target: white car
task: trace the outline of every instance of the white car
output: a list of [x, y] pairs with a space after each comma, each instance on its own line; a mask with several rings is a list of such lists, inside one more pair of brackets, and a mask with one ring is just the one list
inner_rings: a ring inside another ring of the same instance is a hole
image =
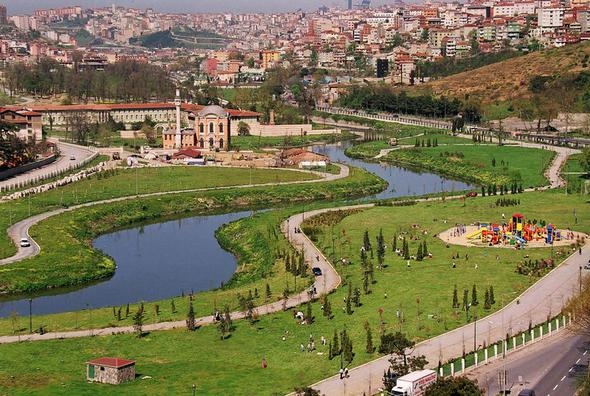
[[23, 247], [30, 247], [30, 243], [28, 239], [26, 238], [22, 238], [20, 241], [20, 246]]

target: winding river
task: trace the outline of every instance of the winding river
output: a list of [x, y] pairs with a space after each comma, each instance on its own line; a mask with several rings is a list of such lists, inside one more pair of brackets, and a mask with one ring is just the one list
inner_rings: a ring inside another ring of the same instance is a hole
[[[231, 278], [237, 265], [235, 258], [220, 247], [214, 236], [215, 230], [223, 224], [248, 216], [251, 212], [238, 212], [221, 215], [201, 216], [170, 221], [123, 230], [101, 236], [94, 241], [94, 246], [114, 258], [118, 267], [113, 277], [105, 281], [75, 290], [56, 290], [54, 295], [35, 295], [30, 303], [28, 298], [0, 299], [0, 317], [6, 317], [15, 312], [22, 316], [28, 315], [30, 307], [34, 315], [81, 310], [91, 308], [119, 306], [140, 301], [152, 301], [174, 297], [186, 293], [213, 289]], [[344, 151], [349, 143], [314, 146], [314, 151], [328, 155], [332, 160], [368, 170], [390, 183], [386, 190], [369, 198], [382, 199], [447, 191], [451, 192], [469, 189], [469, 185], [430, 173], [419, 173], [393, 166], [366, 162], [345, 157]]]

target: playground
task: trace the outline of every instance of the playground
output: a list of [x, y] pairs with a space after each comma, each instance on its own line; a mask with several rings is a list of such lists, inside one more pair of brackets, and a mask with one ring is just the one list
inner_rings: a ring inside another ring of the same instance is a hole
[[515, 213], [509, 219], [503, 214], [500, 222], [479, 222], [468, 225], [459, 224], [439, 234], [439, 238], [449, 244], [468, 246], [480, 246], [519, 249], [569, 245], [585, 238], [586, 234], [569, 230], [558, 229], [554, 224], [527, 220], [523, 214]]

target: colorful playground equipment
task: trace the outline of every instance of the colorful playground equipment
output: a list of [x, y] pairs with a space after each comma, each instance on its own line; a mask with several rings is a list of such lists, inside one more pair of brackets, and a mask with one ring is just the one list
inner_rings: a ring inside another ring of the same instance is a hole
[[481, 242], [489, 245], [508, 244], [522, 248], [528, 241], [537, 240], [544, 240], [545, 243], [550, 244], [561, 239], [561, 233], [554, 225], [550, 224], [542, 226], [525, 221], [524, 215], [517, 213], [512, 216], [510, 222], [501, 224], [493, 223], [479, 223], [478, 229], [466, 236], [469, 240], [479, 238]]

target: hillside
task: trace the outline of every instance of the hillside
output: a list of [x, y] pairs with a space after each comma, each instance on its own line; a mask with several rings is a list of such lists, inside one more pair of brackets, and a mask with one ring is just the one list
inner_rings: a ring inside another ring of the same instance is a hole
[[215, 49], [223, 48], [227, 43], [227, 38], [207, 31], [197, 31], [185, 26], [180, 26], [170, 30], [166, 30], [144, 35], [130, 39], [130, 44], [134, 44], [150, 48], [192, 48]]
[[530, 97], [529, 82], [533, 76], [563, 76], [567, 74], [576, 74], [582, 71], [590, 71], [590, 41], [579, 44], [537, 52], [504, 61], [430, 82], [416, 88], [420, 91], [426, 90], [438, 95], [443, 95], [463, 99], [467, 97], [478, 100], [484, 104]]

